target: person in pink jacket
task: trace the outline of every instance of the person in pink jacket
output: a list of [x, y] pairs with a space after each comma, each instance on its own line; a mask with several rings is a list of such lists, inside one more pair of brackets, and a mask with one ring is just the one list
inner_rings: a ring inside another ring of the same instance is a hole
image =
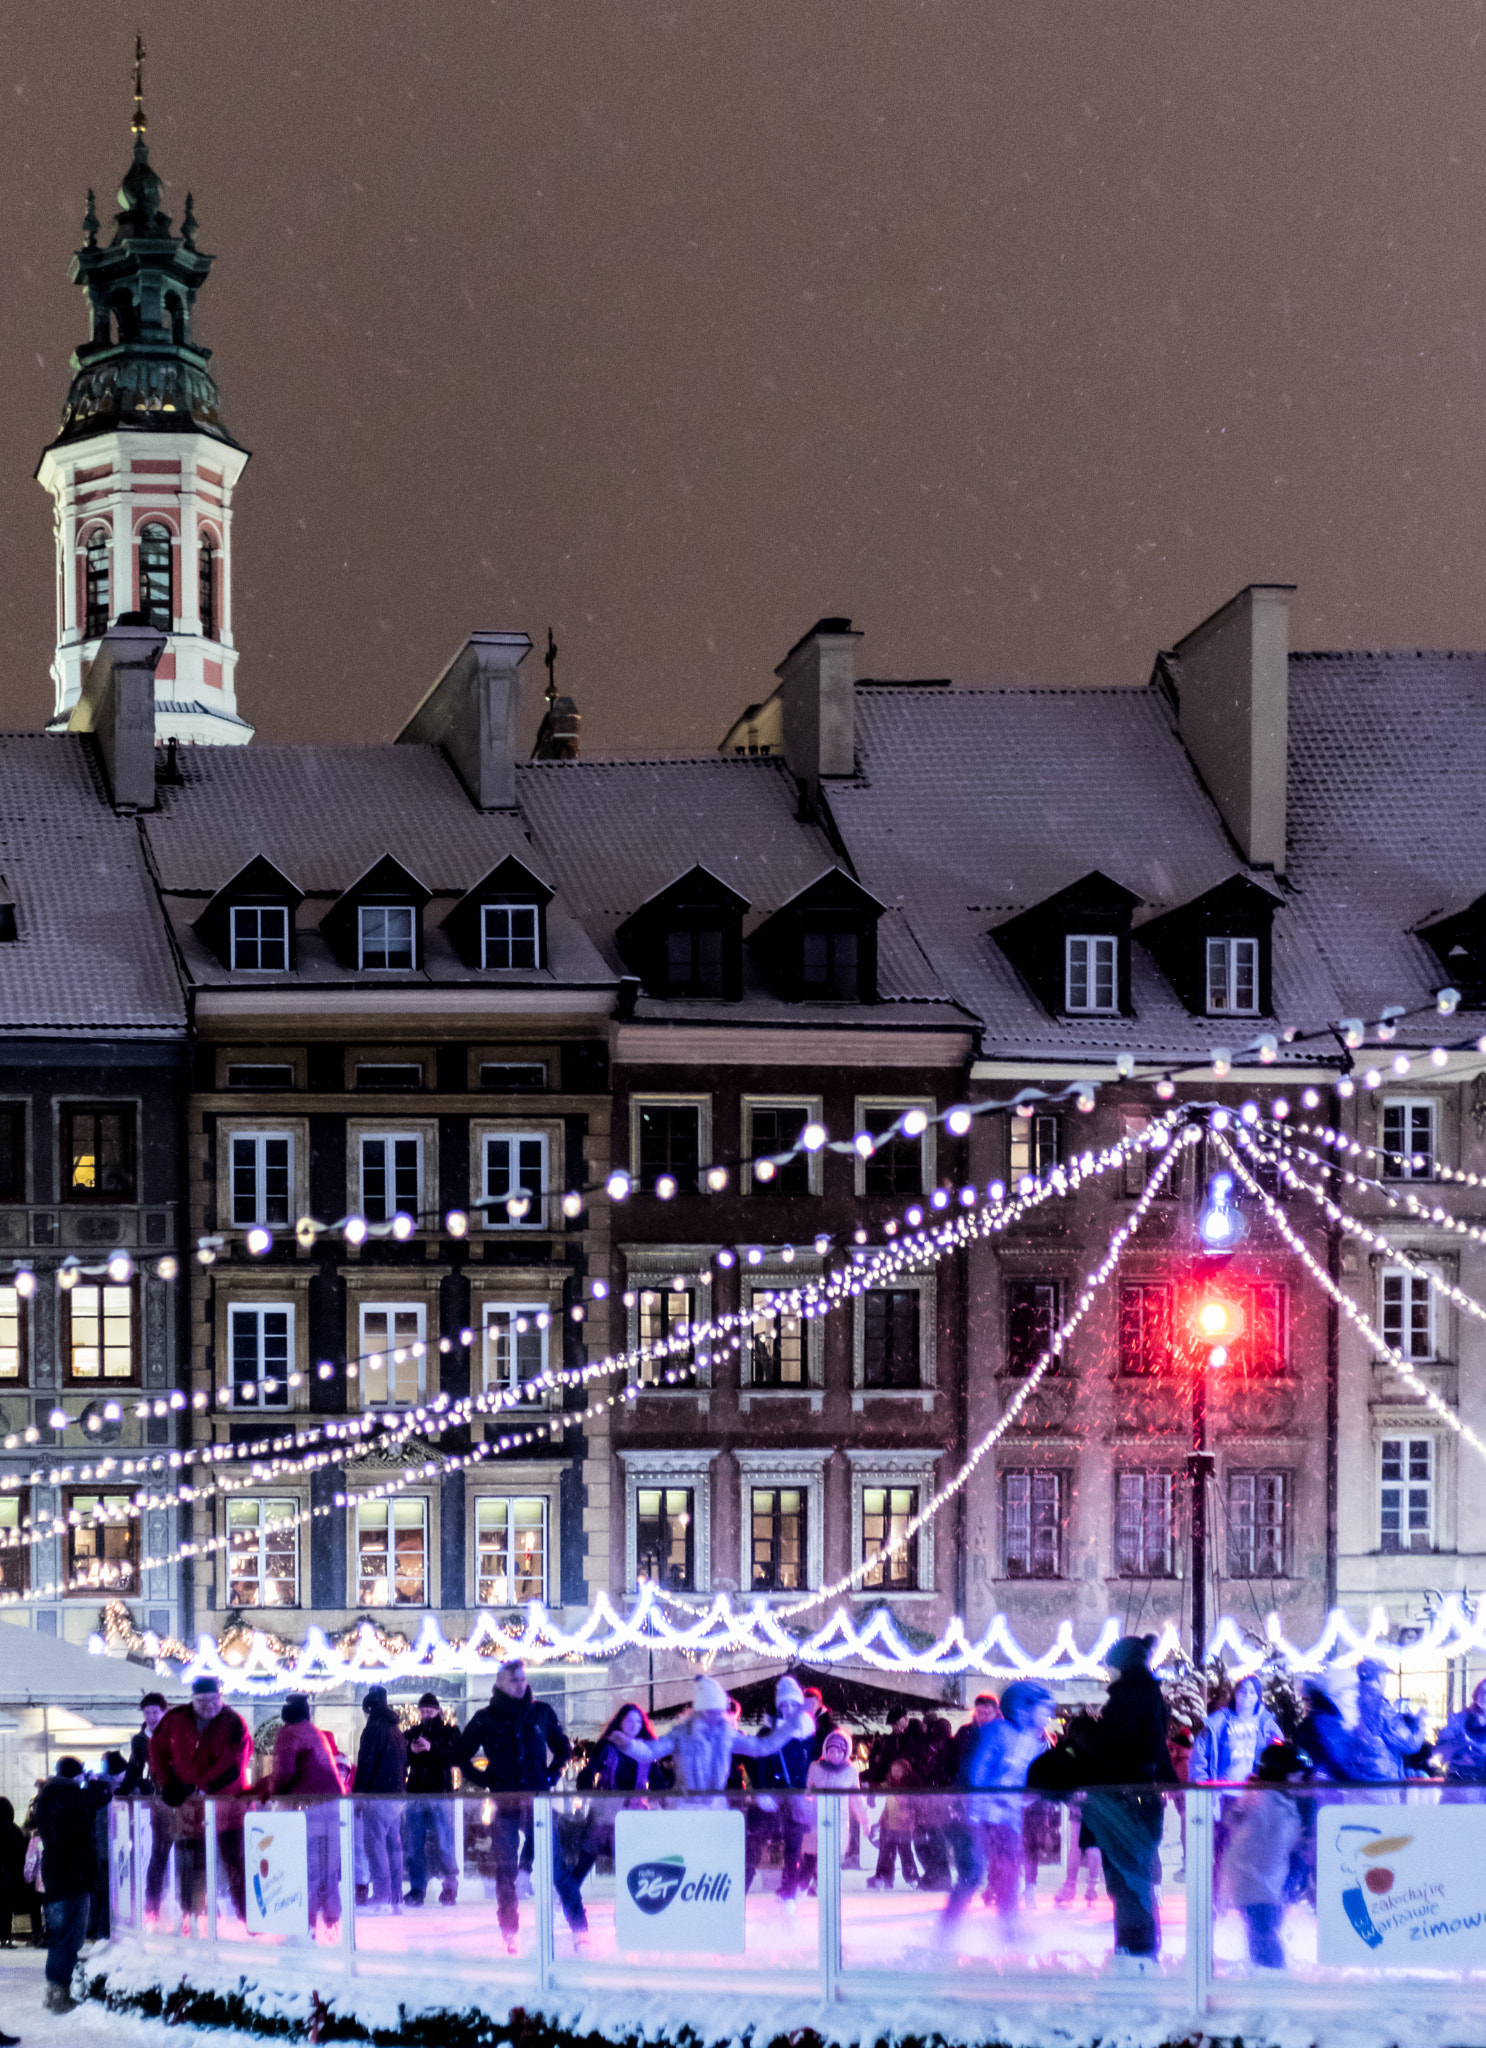
[[286, 1696], [270, 1774], [253, 1789], [259, 1794], [305, 1811], [307, 1823], [308, 1901], [312, 1932], [317, 1915], [331, 1937], [339, 1931], [341, 1866], [339, 1832], [341, 1778], [329, 1738], [313, 1724], [308, 1696], [297, 1693]]

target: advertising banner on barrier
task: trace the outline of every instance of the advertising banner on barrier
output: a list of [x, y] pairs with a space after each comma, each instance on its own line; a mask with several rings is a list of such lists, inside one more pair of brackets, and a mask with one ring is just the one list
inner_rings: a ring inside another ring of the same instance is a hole
[[250, 1934], [278, 1934], [308, 1939], [307, 1824], [304, 1812], [283, 1811], [249, 1815], [245, 1821], [244, 1846], [246, 1873], [247, 1928]]
[[1481, 1853], [1481, 1809], [1471, 1804], [1414, 1805], [1398, 1804], [1323, 1804], [1317, 1812], [1318, 1960], [1324, 1965], [1417, 1968], [1486, 1968], [1486, 1860]]
[[744, 1952], [745, 1827], [742, 1813], [710, 1808], [701, 1812], [621, 1811], [615, 1819], [616, 1942], [621, 1949], [738, 1955]]

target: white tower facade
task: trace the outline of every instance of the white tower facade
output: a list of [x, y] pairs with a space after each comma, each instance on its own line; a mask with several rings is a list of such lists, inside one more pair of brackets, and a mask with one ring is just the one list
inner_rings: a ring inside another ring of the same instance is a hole
[[226, 432], [208, 351], [192, 339], [193, 305], [214, 259], [197, 249], [191, 196], [177, 236], [160, 208], [161, 181], [150, 165], [137, 77], [133, 161], [122, 183], [112, 242], [102, 246], [91, 192], [84, 224], [87, 243], [75, 256], [70, 275], [86, 294], [92, 332], [71, 358], [74, 374], [58, 436], [43, 454], [36, 475], [55, 503], [57, 625], [53, 730], [64, 729], [104, 631], [121, 617], [153, 626], [169, 636], [156, 675], [156, 738], [194, 744], [244, 744], [254, 732], [237, 710], [232, 598], [232, 499], [249, 454]]

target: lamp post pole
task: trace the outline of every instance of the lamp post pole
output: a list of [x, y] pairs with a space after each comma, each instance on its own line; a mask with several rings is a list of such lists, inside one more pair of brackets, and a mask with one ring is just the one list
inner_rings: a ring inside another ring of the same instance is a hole
[[1195, 1367], [1192, 1397], [1192, 1450], [1187, 1459], [1190, 1495], [1191, 1630], [1193, 1663], [1202, 1665], [1207, 1639], [1206, 1584], [1208, 1532], [1207, 1523], [1208, 1480], [1214, 1469], [1214, 1461], [1207, 1449], [1207, 1394], [1206, 1375], [1208, 1363], [1205, 1359]]

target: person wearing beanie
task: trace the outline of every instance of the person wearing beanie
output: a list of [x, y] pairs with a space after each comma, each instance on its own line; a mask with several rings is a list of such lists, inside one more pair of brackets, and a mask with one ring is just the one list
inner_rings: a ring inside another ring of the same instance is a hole
[[695, 1682], [692, 1709], [665, 1734], [652, 1740], [611, 1731], [610, 1739], [627, 1752], [652, 1764], [667, 1756], [673, 1759], [677, 1792], [706, 1797], [717, 1807], [726, 1803], [719, 1796], [726, 1788], [735, 1756], [754, 1758], [777, 1753], [792, 1741], [810, 1742], [814, 1726], [802, 1700], [791, 1707], [787, 1694], [783, 1712], [776, 1692], [776, 1721], [772, 1730], [754, 1737], [744, 1734], [732, 1711], [734, 1704], [717, 1680], [705, 1675]]
[[224, 1703], [218, 1678], [204, 1674], [193, 1680], [190, 1701], [165, 1712], [149, 1741], [149, 1773], [170, 1813], [182, 1915], [205, 1912], [205, 1849], [206, 1799], [213, 1799], [219, 1858], [227, 1875], [231, 1899], [238, 1918], [246, 1923], [246, 1904], [243, 1833], [248, 1772], [253, 1752], [253, 1736], [244, 1718]]
[[308, 1906], [312, 1929], [316, 1917], [330, 1932], [339, 1928], [341, 1865], [339, 1827], [340, 1778], [327, 1736], [312, 1723], [309, 1699], [303, 1692], [286, 1695], [269, 1774], [254, 1787], [255, 1794], [289, 1803], [306, 1814]]
[[403, 1885], [400, 1797], [406, 1785], [406, 1744], [396, 1716], [389, 1704], [384, 1686], [369, 1687], [362, 1702], [366, 1719], [356, 1759], [355, 1787], [370, 1880], [368, 1911], [401, 1914]]
[[[962, 1751], [957, 1784], [967, 1795], [949, 1835], [957, 1873], [941, 1923], [946, 1933], [960, 1920], [977, 1890], [985, 1886], [1003, 1924], [1011, 1920], [1019, 1899], [1023, 1860], [1023, 1792], [1032, 1762], [1043, 1752], [1056, 1708], [1051, 1691], [1035, 1681], [1015, 1680], [1005, 1688], [999, 1703], [999, 1713], [982, 1721], [973, 1744]], [[1009, 1796], [990, 1796], [990, 1787], [1008, 1788]]]
[[425, 1902], [430, 1864], [440, 1879], [440, 1904], [450, 1907], [456, 1903], [458, 1879], [455, 1857], [453, 1812], [450, 1800], [458, 1730], [444, 1719], [441, 1702], [433, 1692], [424, 1692], [418, 1703], [419, 1722], [409, 1734], [407, 1788], [410, 1798], [403, 1814], [403, 1843], [408, 1882], [407, 1905], [420, 1908]]
[[73, 2010], [72, 1980], [81, 1947], [87, 1936], [97, 1873], [95, 1818], [113, 1796], [107, 1779], [85, 1780], [82, 1762], [70, 1754], [59, 1759], [53, 1776], [44, 1784], [34, 1803], [33, 1816], [42, 1845], [42, 1885], [48, 1941], [45, 2003], [47, 2011], [63, 2013]]
[[1091, 1724], [1085, 1754], [1084, 1783], [1091, 1787], [1083, 1806], [1083, 1825], [1100, 1850], [1106, 1887], [1114, 1909], [1115, 1945], [1110, 1965], [1119, 1973], [1142, 1975], [1157, 1969], [1161, 1934], [1158, 1907], [1164, 1804], [1159, 1790], [1101, 1788], [1150, 1788], [1177, 1783], [1166, 1742], [1167, 1712], [1160, 1686], [1148, 1664], [1155, 1636], [1122, 1637], [1104, 1659], [1114, 1675], [1100, 1719]]
[[[851, 1761], [851, 1741], [843, 1729], [834, 1726], [823, 1738], [820, 1754], [808, 1767], [806, 1785], [808, 1793], [822, 1792], [846, 1795], [846, 1809], [851, 1830], [860, 1839], [859, 1830], [870, 1829], [871, 1815], [859, 1790], [860, 1778], [858, 1769]], [[814, 1894], [817, 1888], [818, 1840], [818, 1801], [810, 1799], [807, 1831], [801, 1845], [801, 1878], [807, 1893]], [[852, 1862], [849, 1839], [843, 1851], [843, 1865]]]
[[[516, 1879], [521, 1835], [531, 1816], [530, 1794], [551, 1790], [572, 1756], [572, 1746], [550, 1704], [534, 1698], [522, 1660], [512, 1659], [500, 1665], [489, 1705], [471, 1717], [454, 1748], [453, 1761], [467, 1780], [494, 1794], [527, 1795], [500, 1799], [492, 1828], [498, 1919], [509, 1953], [516, 1953], [519, 1925]], [[587, 1916], [579, 1889], [561, 1852], [554, 1850], [554, 1887], [578, 1949], [587, 1944]], [[474, 1761], [483, 1754], [483, 1767]]]

